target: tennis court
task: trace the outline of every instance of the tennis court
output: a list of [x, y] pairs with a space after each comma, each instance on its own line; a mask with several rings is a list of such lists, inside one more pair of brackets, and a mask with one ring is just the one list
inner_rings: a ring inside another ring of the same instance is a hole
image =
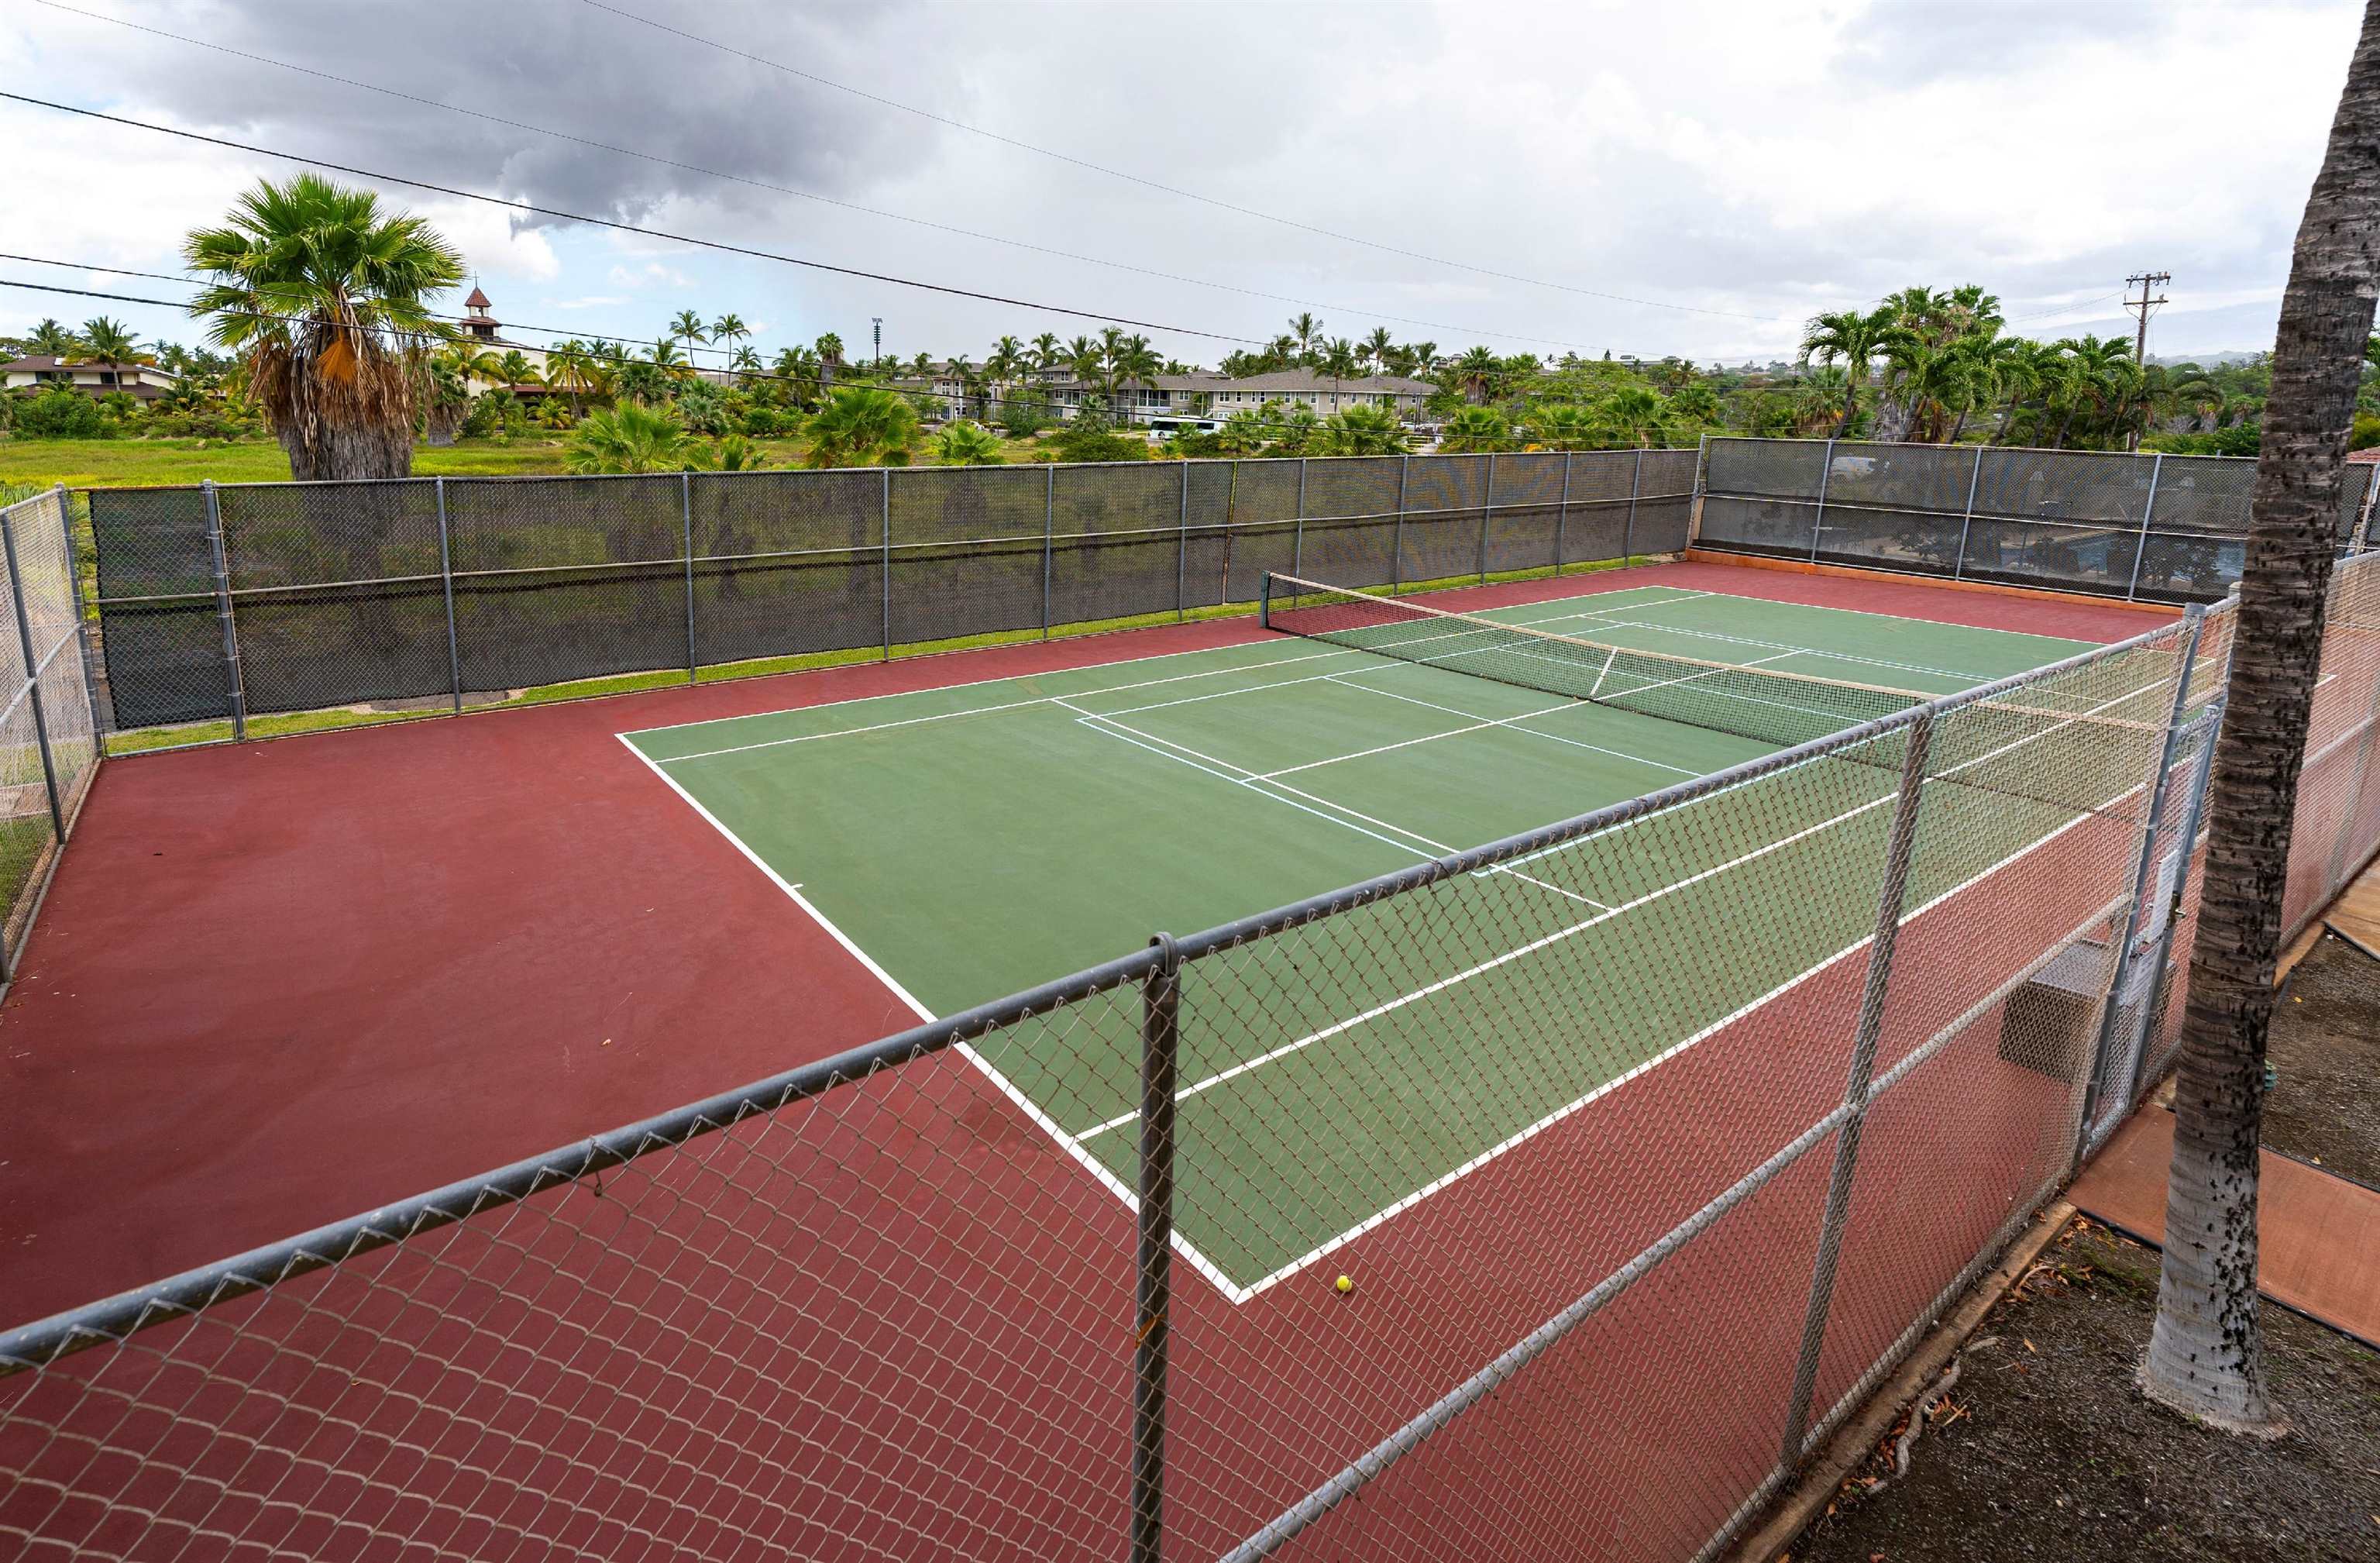
[[[1349, 593], [1283, 597], [1272, 619], [1285, 632], [1248, 644], [620, 735], [630, 749], [927, 1019], [1075, 970], [1154, 928], [1186, 933], [1728, 767], [1909, 703], [2060, 660], [2083, 642], [1658, 585], [1462, 616]], [[1626, 852], [1570, 849], [1497, 868], [1503, 914], [1423, 950], [1356, 914], [1333, 937], [1366, 941], [1363, 988], [1281, 981], [1262, 985], [1299, 1013], [1232, 1016], [1225, 1004], [1183, 1037], [1177, 1249], [1229, 1298], [1244, 1301], [1837, 959], [1872, 931], [1872, 897], [1813, 905], [1812, 884], [1870, 884], [1884, 852], [1901, 756], [1899, 738], [1823, 763], [1792, 791], [1805, 815], [1779, 828], [1769, 796], [1757, 835], [1726, 829], [1729, 797], [1633, 822]], [[1936, 757], [1926, 810], [1945, 822], [1921, 860], [1909, 904], [1920, 910], [2063, 834], [2139, 784], [2140, 725], [2162, 721], [2168, 687], [2154, 682], [2062, 712], [2022, 711], [1970, 726], [1964, 753]], [[970, 1057], [1078, 1162], [1121, 1197], [1133, 1178], [1138, 1057], [1047, 1032]], [[1512, 1029], [1532, 988], [1674, 962], [1681, 929], [1729, 919], [1765, 930], [1760, 959], [1694, 972], [1694, 982], [1617, 983], [1618, 1001], [1560, 1037]], [[2026, 746], [2081, 723], [2107, 736], [2105, 775], [2030, 779]], [[1297, 961], [1294, 940], [1251, 948], [1250, 963]]]

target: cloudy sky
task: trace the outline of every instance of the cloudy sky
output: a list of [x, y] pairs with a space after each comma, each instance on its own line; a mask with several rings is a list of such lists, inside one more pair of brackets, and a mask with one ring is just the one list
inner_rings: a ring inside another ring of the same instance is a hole
[[[2116, 299], [2129, 272], [2173, 273], [2150, 349], [2168, 354], [2268, 347], [2291, 235], [2320, 154], [2360, 16], [2353, 0], [1680, 0], [1128, 4], [922, 0], [795, 6], [751, 0], [10, 0], [0, 16], [0, 79], [10, 92], [679, 236], [608, 231], [387, 183], [389, 200], [433, 217], [516, 330], [650, 338], [679, 309], [742, 314], [765, 351], [833, 329], [857, 350], [880, 315], [888, 350], [983, 353], [999, 334], [1090, 333], [1105, 319], [1141, 323], [1168, 354], [1208, 364], [1308, 308], [1335, 334], [1523, 349], [1722, 359], [1788, 357], [1806, 316], [1913, 284], [1984, 283], [2028, 335], [2131, 329]], [[181, 236], [220, 217], [238, 190], [296, 164], [0, 101], [2, 250], [75, 264], [0, 261], [0, 277], [174, 298], [176, 285], [84, 269], [175, 270]], [[197, 338], [176, 312], [0, 288], [0, 331], [107, 311], [148, 335]], [[1001, 304], [727, 253], [697, 239], [1019, 299]]]

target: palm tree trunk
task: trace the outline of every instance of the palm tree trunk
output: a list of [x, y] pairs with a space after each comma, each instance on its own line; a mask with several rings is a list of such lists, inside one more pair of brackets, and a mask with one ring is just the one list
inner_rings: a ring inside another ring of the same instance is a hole
[[2214, 757], [2207, 852], [2184, 1027], [2158, 1311], [2141, 1383], [2152, 1397], [2226, 1428], [2273, 1433], [2279, 1422], [2266, 1393], [2256, 1301], [2256, 1210], [2264, 1067], [2296, 795], [2318, 664], [2345, 451], [2380, 275], [2380, 3], [2369, 5], [2325, 153], [2300, 228], [2280, 318], [2254, 487], [2225, 724]]
[[1960, 440], [1972, 403], [1963, 403], [1961, 408], [1949, 434], [1947, 443], [1955, 445]]
[[1837, 425], [1833, 437], [1839, 441], [1846, 436], [1855, 413], [1857, 388], [1855, 384], [1848, 387], [1842, 414]]

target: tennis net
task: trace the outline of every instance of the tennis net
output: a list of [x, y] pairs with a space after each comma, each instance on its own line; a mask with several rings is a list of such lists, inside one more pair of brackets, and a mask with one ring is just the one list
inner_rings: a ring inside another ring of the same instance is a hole
[[[1642, 651], [1275, 574], [1269, 580], [1262, 609], [1268, 628], [1329, 643], [1755, 740], [1775, 748], [1791, 748], [1942, 698], [1939, 694]], [[1954, 730], [1936, 736], [1937, 776], [2052, 805], [2070, 813], [2098, 812], [2131, 797], [2161, 736], [2172, 689], [2169, 660], [2157, 656], [2138, 664], [2112, 663], [2095, 677], [2028, 687], [2022, 700], [1987, 699], [1968, 704]], [[2071, 787], [2037, 775], [2038, 745], [2055, 732], [2059, 743], [2095, 753], [2101, 763]], [[1902, 753], [1896, 734], [1840, 756], [1897, 772]]]

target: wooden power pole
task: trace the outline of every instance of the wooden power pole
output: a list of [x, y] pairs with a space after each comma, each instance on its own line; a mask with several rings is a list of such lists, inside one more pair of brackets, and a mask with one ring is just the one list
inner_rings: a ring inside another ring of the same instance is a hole
[[2145, 331], [2148, 319], [2154, 309], [2168, 301], [2165, 296], [2149, 297], [2151, 287], [2163, 287], [2171, 281], [2171, 275], [2161, 271], [2127, 276], [2127, 285], [2139, 285], [2142, 296], [2136, 299], [2126, 298], [2127, 312], [2135, 312], [2139, 320], [2136, 330], [2135, 362], [2144, 367]]

